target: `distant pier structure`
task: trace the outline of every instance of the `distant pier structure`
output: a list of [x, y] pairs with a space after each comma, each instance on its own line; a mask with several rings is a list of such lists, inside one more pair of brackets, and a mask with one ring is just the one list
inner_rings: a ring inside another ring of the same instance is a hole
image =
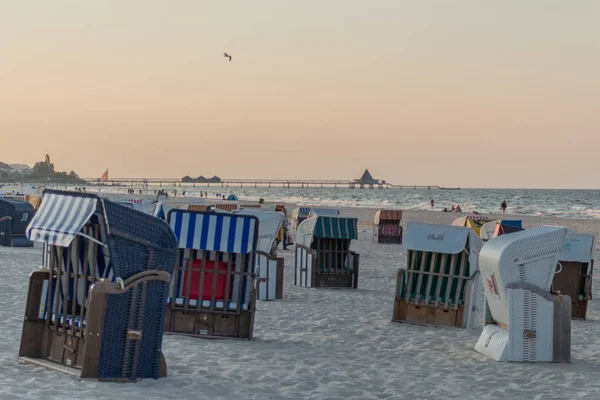
[[309, 180], [287, 179], [223, 179], [215, 177], [208, 179], [201, 177], [194, 179], [187, 176], [183, 178], [117, 178], [111, 177], [109, 181], [102, 181], [98, 178], [83, 178], [89, 183], [93, 185], [102, 184], [108, 186], [153, 187], [264, 187], [273, 188], [271, 187], [293, 188], [343, 188], [356, 189], [354, 188], [385, 189], [393, 188], [402, 189], [446, 189], [435, 185], [395, 185], [383, 180], [378, 180], [373, 178], [368, 170], [366, 170], [360, 178], [352, 180]]

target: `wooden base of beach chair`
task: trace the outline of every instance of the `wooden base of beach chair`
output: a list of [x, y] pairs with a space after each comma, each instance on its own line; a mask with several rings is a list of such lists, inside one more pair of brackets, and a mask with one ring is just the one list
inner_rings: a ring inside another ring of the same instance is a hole
[[185, 312], [182, 305], [181, 309], [168, 309], [165, 331], [166, 333], [181, 334], [205, 338], [229, 338], [252, 339], [253, 334], [254, 316], [254, 312], [246, 310], [241, 311], [239, 315], [232, 314], [224, 314], [219, 310], [213, 312], [207, 311], [198, 311], [191, 307]]
[[430, 325], [456, 327], [463, 327], [463, 307], [459, 305], [457, 309], [449, 309], [430, 307], [422, 305], [408, 304], [404, 299], [395, 299], [393, 315], [392, 321], [397, 322], [405, 322], [424, 325]]
[[586, 319], [588, 300], [591, 299], [591, 279], [592, 271], [590, 267], [587, 263], [573, 262], [561, 262], [562, 270], [554, 276], [552, 284], [552, 291], [561, 293], [570, 296], [572, 303], [571, 319]]
[[[146, 326], [142, 313], [138, 315], [138, 328], [132, 329], [133, 320], [125, 324], [107, 317], [108, 305], [123, 306], [122, 300], [137, 290], [144, 297], [149, 285], [155, 282], [162, 282], [165, 286], [165, 295], [171, 276], [165, 271], [146, 271], [135, 275], [124, 282], [122, 288], [115, 284], [100, 281], [91, 287], [88, 306], [83, 319], [73, 323], [73, 314], [69, 314], [64, 318], [49, 318], [53, 310], [46, 310], [47, 318], [40, 317], [40, 308], [44, 283], [49, 281], [50, 270], [39, 270], [31, 274], [19, 356], [22, 361], [66, 372], [74, 373], [81, 378], [117, 381], [133, 381], [140, 378], [165, 377], [167, 373], [165, 360], [159, 346], [159, 359], [155, 351], [150, 354], [138, 351], [143, 345], [160, 344], [149, 341], [154, 336], [153, 332], [146, 334], [144, 327], [152, 331], [152, 324]], [[140, 363], [152, 363], [156, 364], [152, 376], [138, 374]], [[135, 301], [136, 296], [132, 295], [133, 300], [122, 309], [126, 313], [132, 313], [132, 309], [140, 306]], [[114, 332], [125, 326], [126, 338], [115, 337]], [[108, 350], [103, 349], [103, 345], [112, 347]]]

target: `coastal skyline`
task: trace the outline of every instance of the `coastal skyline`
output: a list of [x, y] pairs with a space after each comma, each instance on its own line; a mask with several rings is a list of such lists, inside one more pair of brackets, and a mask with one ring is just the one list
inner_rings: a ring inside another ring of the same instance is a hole
[[[570, 3], [555, 1], [504, 2], [380, 1], [374, 4], [356, 0], [300, 3], [269, 1], [218, 3], [179, 1], [176, 7], [163, 1], [106, 1], [99, 4], [60, 0], [52, 2], [20, 1], [0, 5], [0, 80], [3, 89], [0, 93], [2, 143], [0, 162], [32, 164], [50, 153], [57, 170], [74, 170], [84, 177], [100, 177], [107, 167], [114, 177], [196, 177], [298, 179], [354, 179], [368, 167], [374, 177], [399, 185], [437, 185], [449, 187], [599, 189], [597, 154], [600, 144], [600, 116], [596, 111], [600, 95], [600, 24], [600, 3], [593, 1]], [[233, 57], [231, 62], [222, 56], [225, 51]]]

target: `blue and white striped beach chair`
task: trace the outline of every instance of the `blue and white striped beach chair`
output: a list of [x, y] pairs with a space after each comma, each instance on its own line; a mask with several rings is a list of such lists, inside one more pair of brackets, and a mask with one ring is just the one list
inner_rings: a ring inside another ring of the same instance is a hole
[[295, 255], [295, 285], [309, 287], [342, 287], [357, 288], [358, 281], [359, 255], [350, 250], [351, 241], [358, 238], [357, 218], [352, 218], [329, 216], [317, 216], [303, 221], [298, 227], [296, 236]]
[[166, 363], [161, 351], [165, 312], [171, 273], [176, 259], [176, 240], [168, 225], [156, 218], [90, 194], [46, 190], [41, 207], [27, 229], [27, 234], [30, 239], [44, 244], [43, 268], [31, 274], [19, 357], [23, 361], [71, 373], [82, 378], [96, 378], [104, 380], [131, 380], [166, 376]]
[[251, 216], [172, 209], [168, 215], [168, 221], [178, 240], [179, 249], [173, 277], [168, 308], [168, 317], [166, 329], [169, 332], [208, 337], [230, 337], [251, 339], [253, 332], [255, 304], [255, 276], [254, 267], [258, 236], [258, 218]]

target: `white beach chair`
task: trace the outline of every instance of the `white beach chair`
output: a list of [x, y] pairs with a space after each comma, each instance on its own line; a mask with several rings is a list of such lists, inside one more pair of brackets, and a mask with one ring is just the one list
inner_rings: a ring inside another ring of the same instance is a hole
[[485, 327], [475, 347], [477, 351], [497, 361], [530, 362], [570, 362], [571, 301], [568, 296], [550, 294], [550, 287], [554, 276], [558, 258], [567, 230], [561, 227], [539, 227], [497, 237], [487, 242], [481, 250], [479, 262], [487, 306], [492, 320]]
[[483, 296], [479, 276], [478, 257], [482, 242], [473, 229], [460, 226], [437, 225], [408, 222], [403, 246], [407, 251], [406, 269], [398, 270], [396, 291], [392, 321], [471, 328], [480, 327], [483, 310]]
[[307, 287], [344, 287], [356, 289], [358, 284], [360, 254], [350, 250], [351, 241], [358, 239], [358, 218], [331, 216], [317, 216], [305, 220], [299, 225], [296, 238], [295, 253], [295, 285]]

